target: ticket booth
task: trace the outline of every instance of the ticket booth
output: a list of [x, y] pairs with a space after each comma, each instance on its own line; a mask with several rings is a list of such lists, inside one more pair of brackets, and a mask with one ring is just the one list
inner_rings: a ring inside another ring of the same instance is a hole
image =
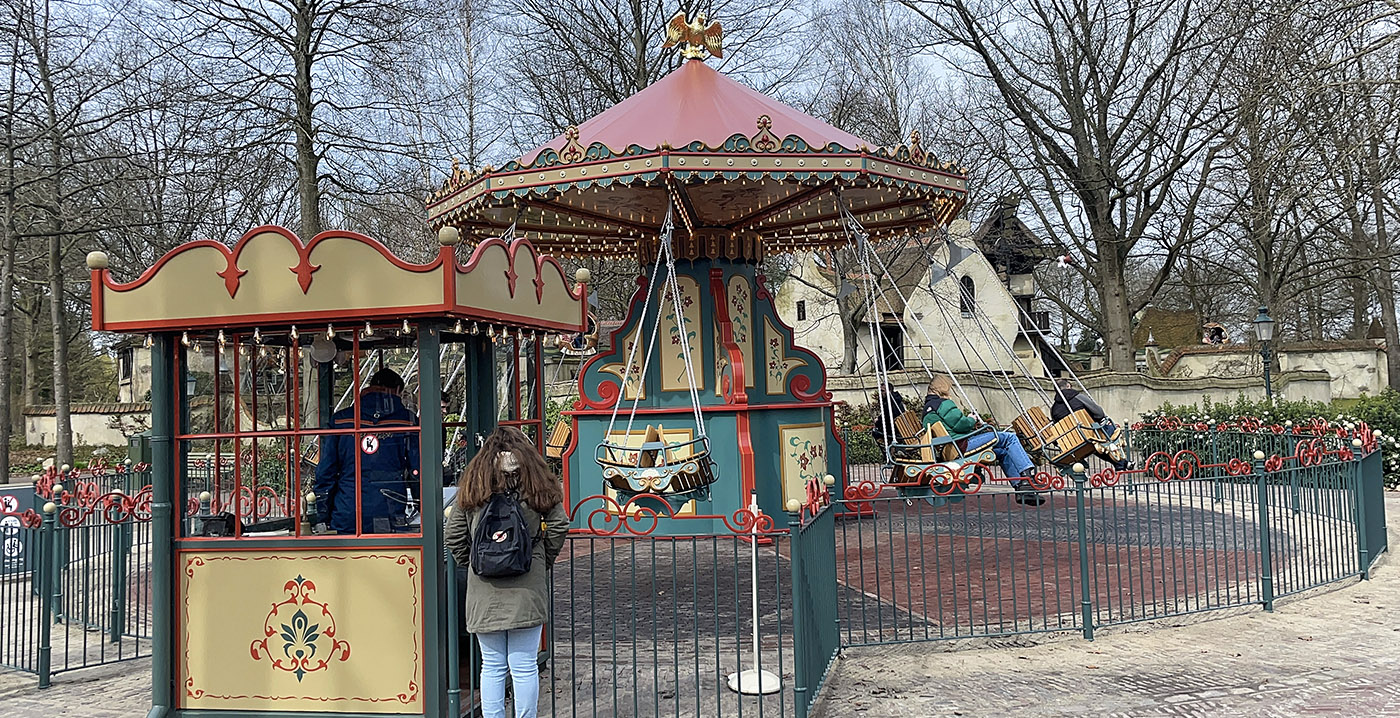
[[325, 232], [305, 242], [287, 229], [269, 226], [251, 230], [231, 246], [208, 240], [176, 247], [149, 268], [112, 268], [103, 252], [91, 254], [93, 323], [96, 330], [145, 335], [152, 348], [150, 445], [153, 495], [153, 680], [151, 716], [369, 715], [442, 716], [460, 696], [449, 625], [448, 580], [442, 538], [444, 490], [456, 478], [443, 469], [469, 458], [476, 440], [502, 421], [517, 424], [544, 447], [541, 345], [548, 336], [581, 332], [586, 324], [586, 272], [570, 279], [559, 264], [522, 240], [461, 241], [456, 229], [443, 229], [436, 258], [425, 264], [404, 261], [376, 240], [350, 232]]

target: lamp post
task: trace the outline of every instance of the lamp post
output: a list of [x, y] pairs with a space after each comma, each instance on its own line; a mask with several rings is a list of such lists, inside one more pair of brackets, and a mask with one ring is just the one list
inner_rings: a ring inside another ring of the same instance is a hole
[[1256, 335], [1260, 343], [1260, 352], [1263, 363], [1263, 369], [1267, 401], [1272, 405], [1273, 397], [1271, 383], [1270, 343], [1274, 336], [1275, 322], [1267, 313], [1267, 307], [1261, 305], [1258, 315], [1253, 323]]

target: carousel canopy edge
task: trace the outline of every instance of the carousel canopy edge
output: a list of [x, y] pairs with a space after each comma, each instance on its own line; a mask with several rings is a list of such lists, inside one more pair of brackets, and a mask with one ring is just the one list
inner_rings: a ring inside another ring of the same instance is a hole
[[172, 249], [130, 283], [114, 281], [104, 252], [91, 253], [93, 329], [137, 333], [177, 330], [327, 324], [375, 321], [397, 322], [406, 318], [466, 319], [500, 325], [570, 332], [582, 331], [586, 323], [586, 285], [569, 281], [559, 261], [538, 251], [528, 240], [489, 240], [478, 243], [466, 263], [455, 260], [456, 231], [441, 231], [438, 257], [424, 265], [404, 261], [375, 239], [349, 231], [325, 231], [305, 243], [287, 228], [263, 225], [244, 234], [232, 247], [210, 240], [193, 241]]
[[766, 116], [758, 118], [759, 132], [752, 136], [735, 134], [717, 148], [699, 140], [680, 147], [664, 145], [652, 149], [633, 144], [619, 151], [597, 141], [586, 148], [577, 145], [577, 131], [571, 127], [571, 143], [560, 150], [544, 149], [527, 165], [515, 159], [499, 168], [489, 166], [478, 172], [468, 172], [455, 163], [443, 185], [428, 201], [429, 223], [435, 227], [446, 226], [465, 205], [478, 201], [511, 201], [515, 198], [637, 182], [652, 182], [666, 174], [680, 181], [705, 181], [721, 176], [766, 176], [781, 180], [832, 179], [854, 180], [865, 176], [869, 181], [904, 187], [918, 187], [950, 197], [962, 198], [968, 190], [966, 168], [942, 161], [922, 148], [919, 133], [915, 132], [909, 143], [890, 148], [848, 148], [835, 143], [815, 147], [797, 135], [773, 136], [765, 126]]

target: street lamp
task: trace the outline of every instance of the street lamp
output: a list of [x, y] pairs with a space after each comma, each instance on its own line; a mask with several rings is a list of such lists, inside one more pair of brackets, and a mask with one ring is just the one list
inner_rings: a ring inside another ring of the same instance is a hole
[[1271, 381], [1270, 343], [1274, 336], [1275, 322], [1267, 313], [1267, 307], [1261, 305], [1258, 315], [1253, 323], [1256, 335], [1260, 343], [1260, 352], [1263, 364], [1266, 397], [1271, 405], [1273, 399]]

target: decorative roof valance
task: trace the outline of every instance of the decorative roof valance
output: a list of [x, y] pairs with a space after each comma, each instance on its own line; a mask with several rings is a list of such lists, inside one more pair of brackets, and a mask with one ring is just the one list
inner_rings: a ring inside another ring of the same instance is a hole
[[246, 233], [232, 247], [204, 239], [174, 248], [132, 282], [114, 281], [105, 254], [96, 251], [87, 258], [92, 274], [92, 309], [94, 330], [139, 332], [377, 321], [434, 317], [480, 321], [499, 325], [575, 332], [586, 324], [586, 273], [580, 272], [577, 285], [569, 280], [557, 260], [540, 254], [526, 239], [480, 241], [464, 265], [453, 256], [458, 234], [450, 229], [438, 233], [442, 245], [434, 261], [420, 265], [399, 259], [380, 242], [353, 232], [327, 231], [303, 243], [292, 231], [278, 226], [261, 226]]

